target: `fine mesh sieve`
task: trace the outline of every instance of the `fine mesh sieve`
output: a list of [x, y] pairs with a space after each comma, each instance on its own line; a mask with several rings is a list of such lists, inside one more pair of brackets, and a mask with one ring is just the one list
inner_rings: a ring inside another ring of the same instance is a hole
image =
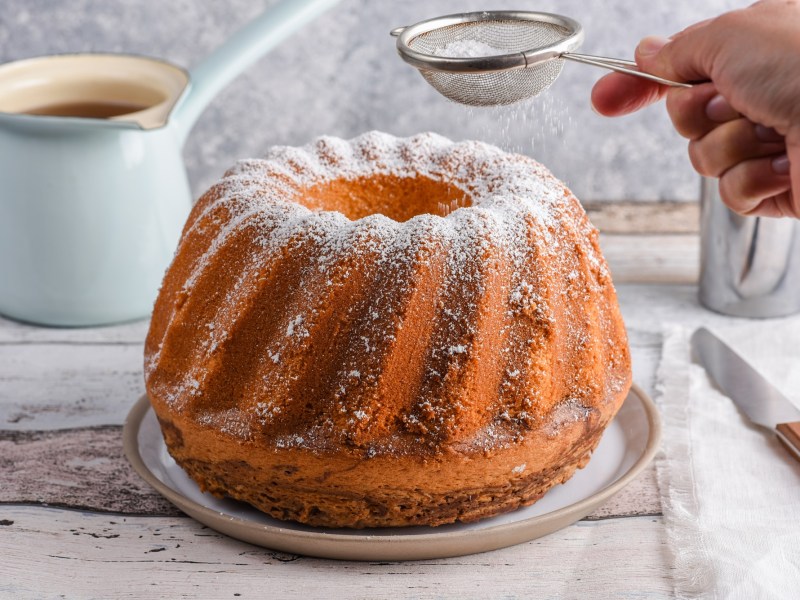
[[414, 25], [393, 30], [392, 35], [397, 36], [397, 49], [402, 59], [417, 68], [428, 83], [447, 98], [460, 103], [475, 106], [506, 105], [535, 96], [550, 87], [560, 73], [566, 59], [602, 67], [642, 77], [667, 85], [689, 87], [688, 84], [672, 82], [638, 70], [635, 62], [573, 53], [583, 41], [583, 29], [577, 21], [561, 15], [527, 11], [492, 11], [450, 15], [427, 20]]

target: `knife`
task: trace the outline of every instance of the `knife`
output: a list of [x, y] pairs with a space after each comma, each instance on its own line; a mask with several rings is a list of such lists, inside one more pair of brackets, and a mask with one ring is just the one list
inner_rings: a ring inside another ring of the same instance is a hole
[[725, 343], [706, 328], [701, 328], [692, 333], [691, 344], [693, 353], [720, 389], [733, 400], [741, 412], [756, 424], [773, 431], [778, 439], [794, 458], [800, 461], [800, 410], [748, 363]]

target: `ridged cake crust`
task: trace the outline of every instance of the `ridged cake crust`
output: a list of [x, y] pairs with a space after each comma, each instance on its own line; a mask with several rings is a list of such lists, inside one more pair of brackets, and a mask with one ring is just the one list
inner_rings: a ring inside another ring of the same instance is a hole
[[331, 527], [400, 526], [474, 520], [529, 504], [584, 465], [630, 387], [630, 357], [613, 287], [598, 245], [598, 236], [573, 194], [536, 161], [476, 142], [455, 143], [430, 133], [402, 139], [374, 132], [349, 141], [325, 137], [303, 148], [275, 148], [266, 159], [241, 161], [195, 204], [157, 300], [145, 348], [146, 386], [173, 458], [206, 490], [243, 500], [278, 518]]

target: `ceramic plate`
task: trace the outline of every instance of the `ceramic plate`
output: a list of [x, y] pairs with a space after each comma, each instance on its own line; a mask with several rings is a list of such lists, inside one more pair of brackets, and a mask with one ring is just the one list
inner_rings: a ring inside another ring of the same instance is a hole
[[635, 384], [618, 414], [606, 430], [588, 465], [567, 482], [552, 489], [534, 505], [475, 523], [427, 527], [354, 530], [317, 528], [274, 519], [241, 502], [218, 498], [200, 491], [198, 487], [171, 458], [164, 443], [157, 420], [147, 397], [142, 397], [133, 407], [124, 425], [124, 444], [126, 455], [139, 474], [164, 496], [187, 514], [209, 527], [240, 540], [286, 552], [329, 558], [355, 560], [405, 560], [450, 557], [497, 549], [528, 541], [553, 532], [586, 516], [630, 482], [652, 459], [659, 445], [661, 424], [653, 401]]

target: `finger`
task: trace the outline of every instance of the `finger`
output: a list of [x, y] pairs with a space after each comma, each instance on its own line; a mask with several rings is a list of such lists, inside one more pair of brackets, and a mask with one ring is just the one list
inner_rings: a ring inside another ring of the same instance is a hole
[[666, 88], [654, 82], [637, 77], [618, 73], [612, 73], [603, 77], [595, 83], [591, 93], [591, 100], [593, 108], [599, 113], [605, 116], [619, 116], [631, 113], [641, 109], [659, 100], [666, 92]]
[[734, 211], [743, 214], [753, 214], [765, 200], [788, 193], [791, 189], [790, 175], [776, 172], [773, 162], [780, 157], [764, 157], [749, 160], [738, 164], [724, 173], [720, 179], [719, 189], [721, 198]]
[[788, 214], [800, 219], [800, 123], [789, 129], [786, 138], [787, 153], [786, 160], [786, 164], [780, 166], [788, 171], [792, 184], [792, 196], [790, 200]]
[[652, 36], [642, 39], [636, 49], [635, 60], [642, 70], [674, 81], [685, 82], [698, 82], [710, 80], [711, 65], [717, 50], [712, 46], [713, 42], [707, 30], [712, 27], [714, 20], [709, 21], [690, 27], [668, 39]]
[[705, 107], [705, 113], [709, 120], [713, 122], [720, 123], [735, 119], [741, 116], [722, 95], [717, 94], [709, 100]]
[[713, 19], [713, 17], [695, 23], [690, 25], [684, 29], [682, 33], [687, 33], [692, 31], [692, 30], [701, 28], [705, 26], [710, 23]]
[[800, 218], [800, 214], [797, 213], [794, 204], [792, 192], [784, 192], [784, 193], [764, 199], [752, 210], [745, 214], [748, 216], [758, 216], [775, 218], [788, 217]]
[[791, 181], [791, 190], [765, 199], [748, 214], [764, 216], [800, 218], [800, 127], [795, 127], [790, 129], [785, 139], [786, 143], [786, 153], [773, 158], [771, 165], [774, 172], [789, 177]]
[[711, 117], [708, 109], [710, 102], [719, 96], [713, 83], [706, 83], [687, 88], [671, 88], [666, 95], [666, 108], [675, 128], [681, 136], [691, 140], [698, 139], [705, 135], [727, 119], [723, 119], [716, 105], [712, 105]]
[[751, 159], [777, 155], [786, 152], [785, 144], [782, 140], [774, 141], [763, 141], [759, 136], [760, 130], [751, 122], [743, 117], [718, 125], [704, 136], [696, 140], [691, 141], [689, 145], [689, 155], [693, 166], [701, 175], [712, 177], [719, 177], [735, 166]]

